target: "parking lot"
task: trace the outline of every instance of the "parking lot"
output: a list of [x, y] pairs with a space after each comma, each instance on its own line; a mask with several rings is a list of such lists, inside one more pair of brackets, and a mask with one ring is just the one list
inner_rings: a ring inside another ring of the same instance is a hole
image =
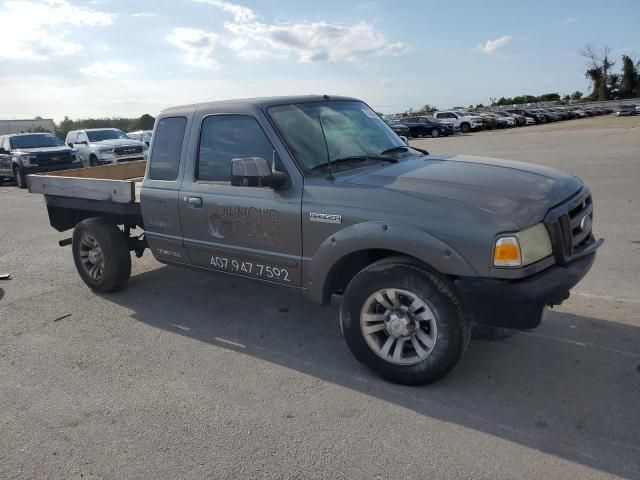
[[413, 140], [412, 144], [427, 150], [521, 160], [558, 168], [582, 177], [592, 189], [595, 207], [595, 232], [606, 239], [593, 268], [568, 302], [553, 310], [540, 328], [498, 341], [474, 341], [458, 367], [436, 384], [415, 389], [382, 382], [353, 359], [340, 334], [337, 306], [323, 307], [305, 302], [292, 293], [254, 283], [161, 266], [148, 253], [133, 262], [133, 275], [127, 289], [110, 295], [93, 295], [77, 276], [69, 248], [59, 248], [57, 241], [69, 237], [50, 228], [42, 198], [8, 184], [0, 186], [0, 272], [12, 273], [13, 279], [0, 284], [0, 478], [479, 478], [640, 478], [640, 133], [640, 118], [608, 116], [444, 138]]

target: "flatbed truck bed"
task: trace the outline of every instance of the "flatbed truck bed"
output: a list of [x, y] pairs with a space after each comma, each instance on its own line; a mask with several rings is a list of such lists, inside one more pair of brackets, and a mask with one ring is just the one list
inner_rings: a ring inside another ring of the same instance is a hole
[[124, 204], [133, 203], [139, 203], [140, 191], [146, 168], [146, 161], [135, 161], [133, 162], [69, 170], [29, 175], [28, 180], [30, 193], [38, 193], [50, 196], [99, 201], [105, 201]]
[[118, 223], [132, 228], [143, 226], [140, 204], [140, 195], [142, 183], [146, 168], [146, 161], [136, 161], [125, 163], [29, 175], [28, 184], [30, 193], [39, 193], [44, 195], [52, 226], [59, 231], [66, 231], [83, 219], [97, 216], [118, 217]]

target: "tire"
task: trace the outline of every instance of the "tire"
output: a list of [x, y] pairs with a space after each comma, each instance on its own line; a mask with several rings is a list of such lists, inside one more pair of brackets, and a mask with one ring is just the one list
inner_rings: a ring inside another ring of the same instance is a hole
[[[457, 363], [466, 349], [470, 340], [471, 328], [462, 308], [462, 304], [450, 282], [438, 274], [405, 257], [391, 257], [371, 264], [356, 275], [346, 288], [340, 312], [341, 326], [346, 343], [356, 359], [384, 378], [395, 383], [407, 385], [421, 385], [431, 383], [445, 376]], [[383, 291], [382, 298], [388, 305], [398, 307], [391, 310], [375, 299]], [[363, 329], [373, 327], [373, 331], [366, 336]], [[411, 311], [408, 304], [419, 306]], [[392, 292], [393, 300], [385, 293]], [[414, 339], [422, 351], [415, 347]], [[399, 355], [396, 350], [401, 345]]]
[[465, 134], [470, 132], [471, 128], [469, 123], [463, 123], [460, 125], [460, 129], [461, 133]]
[[14, 166], [13, 169], [14, 177], [18, 188], [22, 189], [26, 189], [27, 187], [27, 183], [26, 178], [24, 174], [18, 166]]
[[96, 156], [94, 155], [90, 155], [89, 160], [89, 166], [91, 167], [98, 166], [98, 160]]
[[509, 338], [517, 334], [519, 330], [501, 327], [497, 327], [486, 325], [473, 325], [472, 332], [472, 338], [475, 340], [490, 340], [488, 341], [499, 340]]
[[431, 137], [434, 138], [438, 138], [440, 136], [439, 131], [438, 129], [433, 129], [431, 132]]
[[72, 239], [72, 247], [74, 259], [77, 270], [85, 284], [94, 291], [102, 293], [112, 292], [122, 288], [128, 281], [131, 271], [131, 258], [129, 248], [123, 232], [115, 225], [98, 218], [85, 219], [76, 225]]

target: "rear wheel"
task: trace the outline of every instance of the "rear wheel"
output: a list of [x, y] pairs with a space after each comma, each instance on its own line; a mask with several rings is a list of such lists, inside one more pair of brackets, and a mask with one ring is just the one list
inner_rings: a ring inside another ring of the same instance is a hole
[[14, 177], [18, 187], [21, 189], [25, 189], [27, 188], [27, 184], [25, 175], [17, 165], [13, 166], [13, 171]]
[[341, 309], [341, 325], [346, 342], [353, 355], [361, 362], [389, 381], [407, 385], [418, 385], [430, 383], [446, 375], [458, 362], [467, 346], [470, 338], [470, 325], [466, 319], [459, 299], [450, 283], [439, 275], [404, 257], [394, 257], [375, 262], [357, 274], [347, 287]]
[[129, 248], [123, 232], [115, 225], [106, 222], [101, 219], [94, 218], [84, 220], [76, 225], [73, 235], [72, 245], [74, 260], [77, 270], [86, 285], [96, 292], [110, 292], [122, 288], [127, 282], [130, 276], [131, 268], [131, 260]]
[[470, 132], [471, 128], [469, 123], [463, 123], [460, 125], [460, 129], [462, 133], [466, 133], [465, 134]]

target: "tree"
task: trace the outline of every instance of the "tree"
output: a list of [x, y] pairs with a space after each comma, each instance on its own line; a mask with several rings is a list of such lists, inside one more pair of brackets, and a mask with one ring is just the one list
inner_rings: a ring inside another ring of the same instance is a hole
[[575, 101], [579, 100], [583, 97], [583, 93], [579, 91], [575, 91], [572, 95], [571, 93], [571, 100]]
[[618, 74], [610, 74], [609, 79], [608, 87], [609, 93], [611, 99], [620, 99], [620, 82], [621, 76]]
[[611, 49], [605, 45], [601, 51], [597, 51], [592, 45], [588, 44], [578, 52], [586, 59], [587, 69], [585, 73], [586, 78], [590, 79], [593, 86], [593, 90], [589, 97], [595, 100], [606, 100], [610, 99], [609, 83], [610, 84], [609, 72], [616, 63], [609, 60]]
[[623, 54], [622, 59], [622, 73], [620, 83], [620, 94], [621, 98], [632, 98], [640, 94], [640, 80], [637, 66], [629, 56]]

